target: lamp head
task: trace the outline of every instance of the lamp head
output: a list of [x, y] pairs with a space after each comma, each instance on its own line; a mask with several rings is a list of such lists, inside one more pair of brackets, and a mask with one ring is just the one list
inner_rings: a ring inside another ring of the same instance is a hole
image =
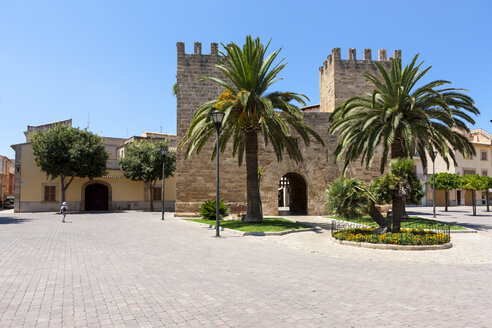
[[214, 124], [217, 129], [221, 129], [220, 128], [222, 124], [222, 121], [224, 117], [225, 114], [223, 112], [217, 111], [213, 111], [215, 112], [211, 112], [211, 114]]
[[165, 159], [168, 151], [168, 146], [165, 146], [161, 151], [161, 155], [163, 160]]

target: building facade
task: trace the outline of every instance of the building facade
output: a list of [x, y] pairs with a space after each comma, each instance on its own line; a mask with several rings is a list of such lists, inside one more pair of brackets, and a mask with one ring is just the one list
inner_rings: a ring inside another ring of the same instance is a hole
[[[440, 155], [437, 156], [435, 162], [435, 174], [444, 172], [457, 174], [462, 176], [466, 174], [478, 174], [484, 176], [492, 176], [492, 135], [481, 129], [472, 129], [467, 136], [475, 148], [476, 156], [469, 158], [465, 158], [460, 154], [456, 152], [456, 166], [449, 157], [449, 167]], [[433, 171], [431, 158], [427, 155], [428, 168], [424, 171], [419, 157], [414, 158], [417, 168], [417, 173], [424, 185], [426, 190], [426, 195], [422, 202], [423, 205], [433, 205], [433, 197], [432, 186], [429, 182]], [[472, 191], [468, 191], [457, 189], [448, 192], [448, 205], [472, 205]], [[476, 195], [476, 205], [482, 205], [486, 204], [486, 191], [475, 191]], [[436, 190], [436, 205], [441, 206], [445, 206], [445, 193], [441, 190]], [[492, 193], [489, 193], [489, 198], [492, 202]]]
[[12, 160], [11, 160], [5, 156], [0, 155], [0, 208], [2, 208], [5, 203], [7, 196], [13, 195], [12, 190], [13, 186], [12, 181], [13, 172], [12, 165]]
[[[286, 156], [278, 163], [272, 148], [260, 143], [259, 154], [259, 165], [262, 171], [260, 187], [264, 215], [276, 215], [288, 204], [290, 214], [322, 215], [326, 213], [325, 204], [325, 191], [330, 183], [341, 175], [342, 164], [334, 164], [334, 150], [336, 146], [336, 138], [327, 132], [329, 115], [339, 103], [349, 97], [372, 91], [371, 86], [365, 81], [364, 72], [378, 73], [369, 48], [364, 50], [362, 59], [357, 59], [355, 49], [348, 49], [348, 59], [341, 59], [341, 49], [335, 47], [319, 69], [320, 106], [309, 106], [303, 114], [304, 121], [318, 132], [325, 142], [326, 147], [313, 140], [309, 148], [299, 141], [304, 161], [297, 164]], [[185, 53], [185, 45], [179, 41], [177, 45], [177, 136], [179, 140], [185, 135], [193, 119], [194, 111], [204, 103], [218, 96], [222, 91], [219, 86], [208, 81], [198, 81], [198, 77], [207, 76], [224, 78], [216, 67], [219, 46], [212, 42], [210, 54], [202, 54], [202, 43], [194, 43], [194, 53], [190, 54]], [[176, 215], [192, 215], [198, 212], [200, 203], [215, 198], [215, 162], [210, 160], [213, 144], [213, 139], [202, 150], [199, 155], [193, 154], [185, 161], [183, 150], [177, 152], [176, 191]], [[220, 196], [233, 208], [241, 208], [245, 211], [246, 195], [246, 177], [245, 166], [238, 167], [237, 159], [232, 157], [230, 146], [220, 156]], [[373, 166], [369, 170], [355, 162], [349, 167], [348, 175], [362, 179], [368, 182], [379, 176], [379, 162], [380, 154], [376, 154]], [[387, 68], [391, 66], [391, 58], [387, 58], [385, 50], [378, 50], [378, 62]], [[401, 51], [397, 50], [393, 56], [401, 58]], [[284, 199], [287, 194], [290, 199]]]
[[[66, 200], [71, 211], [103, 210], [150, 210], [149, 196], [150, 192], [143, 182], [128, 180], [124, 175], [118, 164], [118, 160], [124, 155], [124, 146], [138, 139], [162, 140], [166, 139], [170, 140], [170, 147], [173, 151], [176, 144], [176, 136], [158, 133], [143, 132], [141, 137], [137, 136], [129, 138], [115, 138], [103, 137], [104, 146], [109, 155], [106, 165], [107, 172], [105, 176], [93, 179], [83, 178], [75, 178], [66, 191]], [[61, 203], [61, 185], [59, 179], [51, 180], [34, 163], [34, 157], [30, 138], [34, 133], [43, 131], [55, 124], [63, 124], [71, 127], [71, 120], [38, 126], [29, 126], [25, 134], [27, 142], [11, 146], [15, 151], [15, 199], [14, 212], [58, 211]], [[170, 211], [174, 210], [175, 196], [175, 176], [165, 179], [165, 209]], [[153, 194], [154, 209], [161, 210], [161, 185], [159, 180]]]

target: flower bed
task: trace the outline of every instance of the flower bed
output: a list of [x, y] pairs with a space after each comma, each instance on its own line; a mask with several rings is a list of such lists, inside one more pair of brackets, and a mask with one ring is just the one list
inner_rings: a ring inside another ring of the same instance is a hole
[[344, 240], [354, 242], [361, 242], [377, 244], [411, 245], [442, 245], [450, 242], [450, 236], [443, 233], [434, 232], [425, 230], [401, 229], [401, 233], [387, 233], [379, 235], [373, 234], [373, 228], [352, 228], [340, 230], [332, 234], [333, 237], [339, 240]]

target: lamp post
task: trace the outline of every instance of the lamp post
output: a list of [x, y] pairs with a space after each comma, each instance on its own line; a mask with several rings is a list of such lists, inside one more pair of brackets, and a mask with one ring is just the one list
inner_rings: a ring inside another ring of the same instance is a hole
[[219, 202], [220, 204], [219, 195], [219, 142], [220, 130], [224, 116], [224, 113], [219, 111], [210, 112], [217, 132], [216, 153], [217, 162], [216, 167], [216, 233], [215, 237], [220, 237], [219, 228], [220, 228], [219, 215]]
[[162, 177], [161, 196], [161, 213], [162, 215], [161, 220], [164, 220], [165, 218], [165, 208], [164, 204], [165, 204], [164, 196], [165, 184], [165, 164], [166, 156], [168, 151], [168, 147], [166, 145], [161, 151], [161, 155], [163, 163], [162, 173]]
[[433, 217], [436, 218], [436, 200], [435, 183], [435, 159], [437, 155], [437, 153], [439, 152], [435, 151], [432, 153], [434, 154], [433, 159]]

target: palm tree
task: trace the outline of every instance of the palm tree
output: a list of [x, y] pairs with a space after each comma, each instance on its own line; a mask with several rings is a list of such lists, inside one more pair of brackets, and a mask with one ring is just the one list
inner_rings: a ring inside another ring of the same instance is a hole
[[[302, 112], [291, 100], [303, 105], [308, 98], [301, 94], [290, 92], [267, 92], [270, 86], [280, 79], [278, 75], [286, 65], [282, 60], [274, 64], [280, 49], [265, 57], [269, 44], [265, 46], [261, 44], [259, 38], [253, 40], [251, 36], [246, 36], [246, 42], [242, 49], [234, 43], [224, 47], [225, 52], [220, 51], [217, 67], [228, 80], [223, 80], [212, 77], [202, 77], [201, 80], [208, 80], [218, 84], [225, 89], [218, 97], [204, 104], [195, 111], [194, 118], [188, 131], [180, 143], [181, 149], [187, 143], [186, 158], [193, 152], [199, 153], [209, 138], [214, 135], [215, 129], [210, 113], [216, 110], [224, 112], [224, 116], [220, 138], [220, 152], [224, 151], [228, 142], [232, 137], [232, 155], [237, 156], [238, 164], [242, 164], [244, 153], [246, 157], [247, 187], [247, 213], [244, 221], [253, 222], [261, 222], [263, 217], [259, 188], [258, 169], [258, 134], [262, 135], [265, 145], [271, 144], [278, 160], [282, 160], [282, 156], [285, 150], [290, 158], [298, 162], [303, 160], [296, 138], [292, 134], [292, 127], [308, 147], [310, 140], [310, 135], [324, 145], [323, 141], [319, 135], [302, 121]], [[216, 155], [214, 146], [212, 160]]]
[[[388, 154], [393, 158], [411, 158], [416, 153], [420, 156], [425, 173], [427, 166], [427, 154], [433, 155], [436, 150], [449, 165], [449, 157], [456, 165], [455, 152], [462, 153], [465, 157], [475, 155], [475, 148], [462, 132], [469, 132], [467, 125], [475, 123], [470, 114], [478, 115], [479, 111], [475, 106], [472, 98], [462, 92], [467, 90], [448, 87], [451, 82], [442, 80], [432, 81], [417, 88], [417, 84], [432, 67], [421, 69], [422, 63], [417, 64], [418, 55], [416, 55], [410, 64], [402, 69], [401, 57], [393, 59], [389, 73], [380, 63], [375, 63], [380, 77], [369, 73], [365, 74], [367, 81], [375, 87], [372, 93], [348, 99], [338, 106], [330, 117], [331, 125], [328, 130], [332, 133], [338, 133], [338, 144], [335, 150], [335, 160], [339, 161], [344, 154], [344, 173], [350, 163], [360, 159], [367, 167], [371, 165], [377, 148], [382, 146], [382, 155], [380, 169], [382, 174], [388, 162]], [[405, 197], [402, 195], [393, 199], [393, 219], [398, 222], [404, 214]]]

